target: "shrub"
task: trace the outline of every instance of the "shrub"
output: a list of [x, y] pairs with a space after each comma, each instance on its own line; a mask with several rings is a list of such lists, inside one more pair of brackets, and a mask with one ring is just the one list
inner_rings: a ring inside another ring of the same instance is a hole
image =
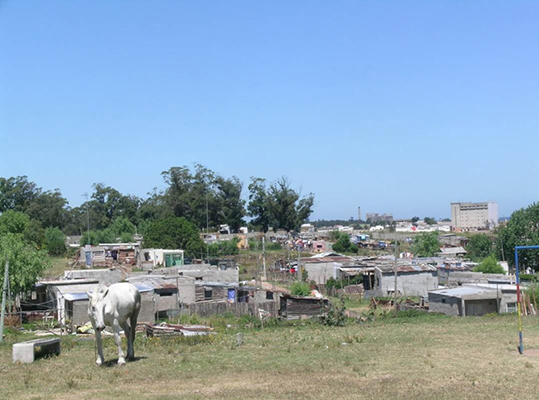
[[297, 296], [309, 296], [311, 293], [311, 289], [309, 284], [304, 282], [294, 282], [291, 287], [291, 294]]
[[282, 248], [281, 244], [277, 242], [268, 242], [270, 243], [266, 243], [265, 248], [266, 246], [266, 250], [273, 251], [281, 250]]
[[473, 271], [476, 272], [488, 273], [497, 274], [505, 274], [505, 272], [501, 265], [497, 262], [496, 258], [492, 255], [483, 260], [479, 265], [475, 267]]

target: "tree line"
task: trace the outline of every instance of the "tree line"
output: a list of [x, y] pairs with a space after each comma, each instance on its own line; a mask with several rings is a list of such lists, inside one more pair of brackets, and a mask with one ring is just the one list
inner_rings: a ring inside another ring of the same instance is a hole
[[225, 177], [199, 164], [195, 164], [193, 168], [185, 167], [173, 167], [161, 173], [165, 188], [161, 190], [155, 189], [144, 198], [124, 193], [102, 183], [95, 183], [86, 201], [78, 207], [71, 207], [59, 189], [45, 191], [25, 176], [0, 178], [0, 213], [15, 212], [25, 214], [29, 219], [28, 231], [35, 235], [33, 242], [43, 247], [46, 229], [55, 228], [66, 235], [84, 235], [83, 243], [131, 241], [135, 233], [152, 235], [150, 229], [160, 229], [158, 221], [169, 221], [174, 218], [182, 218], [190, 225], [188, 231], [217, 230], [220, 225], [228, 224], [233, 232], [237, 232], [241, 226], [249, 225], [250, 229], [267, 231], [271, 228], [289, 231], [297, 230], [311, 216], [315, 196], [311, 193], [305, 196], [293, 189], [290, 182], [284, 177], [270, 183], [261, 178], [252, 177], [248, 186], [248, 200], [242, 196], [243, 184], [236, 176]]

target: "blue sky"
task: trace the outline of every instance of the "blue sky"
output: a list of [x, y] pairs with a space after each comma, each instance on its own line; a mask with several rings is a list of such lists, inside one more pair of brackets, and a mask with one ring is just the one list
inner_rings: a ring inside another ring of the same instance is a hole
[[251, 175], [273, 180], [285, 174], [302, 193], [316, 193], [315, 218], [348, 218], [356, 215], [359, 204], [365, 212], [392, 212], [396, 217], [450, 216], [450, 201], [498, 201], [502, 217], [539, 199], [539, 186], [534, 183], [539, 171], [539, 42], [539, 2], [500, 1], [448, 2], [392, 1], [278, 1], [274, 2], [100, 1], [0, 1], [0, 176], [26, 175], [45, 189], [60, 188], [73, 206], [80, 204], [94, 182], [103, 182], [123, 192], [143, 196], [155, 187], [163, 188], [160, 172], [174, 166], [201, 163], [225, 176], [237, 175], [246, 186]]

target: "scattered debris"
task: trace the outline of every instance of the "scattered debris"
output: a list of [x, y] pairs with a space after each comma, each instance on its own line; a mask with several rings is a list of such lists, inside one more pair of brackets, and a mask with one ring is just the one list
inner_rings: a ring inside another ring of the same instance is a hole
[[169, 324], [164, 322], [159, 324], [149, 324], [145, 325], [146, 333], [148, 337], [161, 336], [205, 336], [213, 333], [214, 329], [210, 327], [203, 325], [183, 325]]

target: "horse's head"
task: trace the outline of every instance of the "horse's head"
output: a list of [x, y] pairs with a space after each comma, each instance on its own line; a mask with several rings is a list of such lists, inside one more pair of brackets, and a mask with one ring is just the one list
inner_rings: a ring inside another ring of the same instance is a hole
[[89, 296], [88, 314], [93, 326], [97, 331], [101, 331], [105, 329], [104, 314], [106, 303], [106, 297], [108, 293], [108, 288], [100, 286], [94, 289], [93, 293], [87, 292], [88, 298]]

